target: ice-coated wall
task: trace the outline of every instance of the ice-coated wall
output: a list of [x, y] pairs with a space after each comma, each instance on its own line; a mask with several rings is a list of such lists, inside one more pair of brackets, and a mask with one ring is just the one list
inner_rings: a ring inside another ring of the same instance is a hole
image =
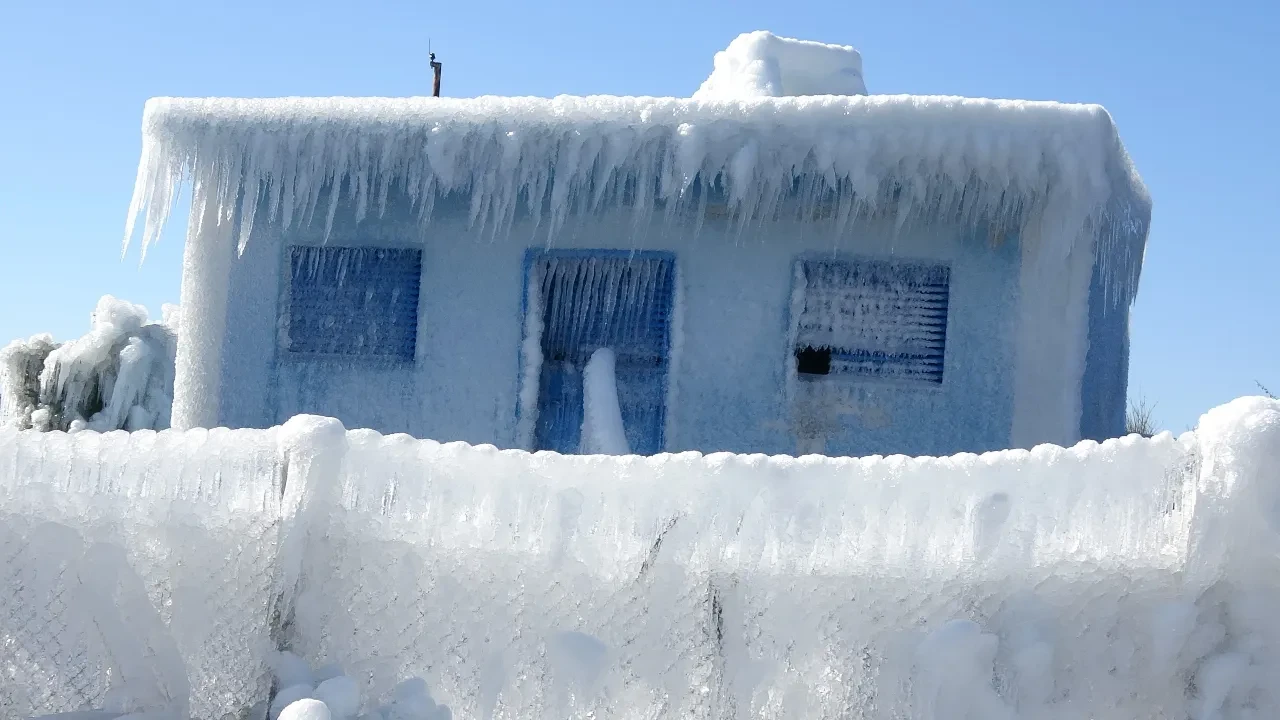
[[[1106, 111], [1096, 106], [915, 96], [822, 96], [721, 100], [607, 97], [434, 99], [422, 98], [154, 99], [144, 113], [143, 150], [126, 235], [140, 224], [144, 251], [168, 219], [173, 200], [187, 181], [194, 187], [182, 296], [189, 318], [177, 359], [174, 423], [183, 428], [220, 423], [225, 361], [228, 297], [235, 248], [289, 239], [260, 227], [305, 228], [319, 241], [342, 222], [335, 212], [419, 227], [418, 239], [512, 237], [560, 246], [595, 231], [612, 239], [592, 245], [655, 245], [652, 225], [663, 226], [674, 247], [687, 247], [726, 226], [701, 222], [708, 211], [751, 225], [784, 216], [805, 218], [804, 228], [771, 227], [796, 253], [810, 248], [810, 221], [820, 217], [838, 237], [911, 247], [913, 233], [935, 232], [935, 252], [943, 252], [953, 224], [967, 235], [1017, 236], [1019, 248], [1012, 415], [1007, 447], [1076, 442], [1085, 412], [1082, 388], [1089, 337], [1089, 280], [1096, 265], [1108, 303], [1128, 306], [1136, 292], [1150, 217], [1150, 200]], [[291, 387], [333, 387], [349, 395], [359, 390], [418, 412], [418, 392], [400, 372], [385, 371], [378, 387], [356, 388], [348, 378], [267, 382], [276, 409]], [[833, 405], [806, 447], [840, 451], [841, 415], [856, 411], [873, 426], [886, 423], [877, 399], [822, 397]], [[618, 205], [629, 208], [632, 222], [606, 227]], [[461, 415], [451, 435], [468, 437], [474, 422]], [[374, 228], [369, 234], [402, 239], [410, 233]], [[467, 231], [453, 221], [462, 202]], [[482, 411], [505, 415], [501, 401]]]
[[939, 458], [799, 458], [689, 453], [645, 458], [535, 454], [346, 430], [331, 418], [299, 417], [280, 429], [78, 434], [0, 431], [0, 638], [0, 717], [21, 717], [82, 708], [159, 713], [148, 717], [258, 717], [268, 698], [266, 662], [280, 648], [301, 654], [313, 668], [339, 662], [372, 704], [387, 698], [399, 681], [415, 676], [459, 720], [527, 717], [884, 718], [1033, 720], [1167, 718], [1250, 720], [1280, 716], [1280, 632], [1273, 601], [1280, 586], [1280, 401], [1247, 397], [1206, 414], [1194, 433]]
[[[822, 223], [776, 222], [741, 232], [722, 219], [708, 218], [701, 229], [655, 222], [638, 230], [630, 216], [570, 219], [553, 246], [559, 248], [666, 250], [676, 254], [681, 321], [673, 342], [671, 380], [675, 385], [666, 436], [671, 450], [789, 453], [816, 451], [840, 455], [933, 454], [1009, 447], [1019, 258], [1016, 240], [993, 244], [986, 237], [959, 226], [921, 226], [895, 233], [890, 226], [865, 223], [838, 238]], [[279, 349], [277, 330], [289, 244], [324, 242], [321, 228], [289, 229], [259, 221], [244, 256], [231, 262], [219, 422], [232, 427], [266, 427], [300, 413], [332, 415], [349, 425], [442, 440], [517, 446], [516, 424], [522, 371], [520, 348], [526, 325], [521, 314], [526, 252], [533, 229], [523, 219], [496, 237], [483, 236], [459, 217], [438, 220], [426, 231], [410, 219], [366, 217], [361, 223], [340, 210], [328, 240], [331, 245], [409, 245], [423, 249], [417, 362], [407, 366], [378, 362], [297, 360]], [[850, 256], [888, 257], [942, 262], [952, 267], [945, 377], [941, 387], [908, 387], [873, 381], [853, 383], [824, 380], [822, 398], [789, 397], [791, 297], [795, 259]], [[820, 438], [793, 431], [799, 425], [820, 427]]]

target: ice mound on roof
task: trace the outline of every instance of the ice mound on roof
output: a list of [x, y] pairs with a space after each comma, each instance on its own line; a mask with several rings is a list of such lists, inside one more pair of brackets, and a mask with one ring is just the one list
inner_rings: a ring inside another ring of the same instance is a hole
[[755, 97], [774, 97], [828, 95], [867, 95], [862, 73], [861, 55], [853, 47], [779, 37], [765, 30], [741, 34], [724, 50], [715, 55], [713, 72], [693, 96], [697, 100], [722, 100]]

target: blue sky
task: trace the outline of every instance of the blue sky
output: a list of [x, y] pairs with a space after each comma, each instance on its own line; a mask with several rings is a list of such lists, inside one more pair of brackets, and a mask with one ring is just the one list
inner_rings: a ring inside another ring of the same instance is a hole
[[1280, 147], [1274, 129], [1280, 94], [1279, 6], [1266, 2], [893, 2], [584, 2], [270, 2], [51, 2], [7, 2], [0, 14], [0, 247], [0, 341], [44, 331], [63, 339], [83, 334], [96, 299], [106, 292], [147, 305], [158, 316], [160, 303], [177, 301], [181, 260], [181, 222], [170, 229], [140, 267], [136, 248], [122, 262], [119, 244], [139, 152], [141, 106], [150, 96], [429, 95], [428, 37], [445, 64], [444, 92], [453, 96], [589, 94], [688, 95], [710, 70], [712, 55], [740, 32], [765, 28], [784, 35], [853, 45], [862, 51], [868, 88], [874, 93], [950, 94], [1102, 103], [1109, 109], [1155, 200], [1154, 222], [1133, 323], [1131, 391], [1153, 401], [1157, 420], [1169, 430], [1184, 431], [1211, 406], [1256, 390], [1255, 379], [1280, 389], [1280, 182]]

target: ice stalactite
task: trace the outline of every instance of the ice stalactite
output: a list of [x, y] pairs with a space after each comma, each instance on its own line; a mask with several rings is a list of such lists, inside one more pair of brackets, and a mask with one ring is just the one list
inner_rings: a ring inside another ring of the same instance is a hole
[[887, 217], [900, 226], [919, 221], [952, 221], [1012, 233], [1033, 222], [1042, 228], [1033, 241], [1046, 247], [1035, 255], [1051, 265], [1079, 245], [1109, 259], [1104, 270], [1112, 299], [1127, 303], [1134, 294], [1150, 217], [1150, 198], [1122, 146], [1109, 114], [1100, 106], [933, 96], [823, 96], [722, 99], [599, 97], [437, 99], [427, 98], [152, 99], [145, 108], [142, 152], [126, 235], [141, 221], [143, 249], [157, 238], [184, 182], [200, 179], [192, 214], [229, 227], [242, 250], [260, 214], [283, 228], [312, 223], [331, 229], [339, 205], [348, 204], [356, 220], [383, 213], [395, 202], [427, 224], [446, 210], [441, 198], [462, 198], [475, 229], [501, 234], [525, 213], [550, 243], [568, 217], [625, 206], [641, 224], [655, 215], [700, 224], [709, 197], [723, 198], [729, 215], [742, 226], [781, 216], [817, 219], [833, 234], [846, 233], [860, 217]]

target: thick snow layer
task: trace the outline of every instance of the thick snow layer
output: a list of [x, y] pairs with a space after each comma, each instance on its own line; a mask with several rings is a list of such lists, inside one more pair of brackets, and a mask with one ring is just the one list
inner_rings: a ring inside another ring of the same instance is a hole
[[[367, 717], [707, 717], [1130, 720], [1135, 717], [1252, 720], [1280, 716], [1280, 631], [1273, 600], [1280, 586], [1280, 402], [1248, 397], [1207, 414], [1195, 433], [943, 458], [804, 458], [683, 454], [649, 458], [536, 454], [351, 431], [323, 418], [297, 418], [282, 430], [128, 434], [0, 432], [0, 639], [7, 654], [2, 696], [19, 716], [96, 706], [117, 711], [183, 711], [201, 718], [271, 713], [266, 667], [274, 668], [285, 701], [320, 697], [330, 717], [351, 713], [353, 679]], [[268, 651], [277, 642], [307, 661]]]
[[853, 47], [779, 37], [767, 31], [757, 31], [740, 35], [723, 51], [716, 53], [713, 72], [692, 97], [701, 100], [730, 100], [757, 97], [810, 96], [817, 95], [866, 95], [860, 54]]
[[162, 323], [149, 323], [146, 308], [104, 295], [91, 316], [91, 331], [80, 339], [57, 345], [48, 334], [13, 342], [0, 351], [0, 425], [41, 430], [117, 430], [163, 429], [169, 427], [174, 381], [176, 310], [167, 306]]
[[[421, 98], [152, 99], [143, 114], [143, 147], [125, 240], [141, 219], [143, 249], [157, 237], [184, 181], [194, 181], [190, 242], [248, 242], [260, 212], [283, 226], [316, 222], [328, 232], [340, 202], [352, 202], [357, 218], [385, 212], [395, 193], [403, 192], [423, 224], [442, 211], [445, 196], [466, 198], [473, 226], [500, 233], [525, 211], [538, 219], [549, 243], [568, 216], [624, 204], [644, 223], [657, 211], [698, 224], [708, 203], [722, 196], [729, 212], [744, 224], [788, 214], [812, 219], [835, 235], [847, 231], [856, 218], [877, 215], [897, 222], [955, 220], [989, 228], [995, 240], [1015, 231], [1045, 272], [1055, 272], [1076, 245], [1092, 258], [1097, 240], [1113, 298], [1130, 301], [1135, 290], [1150, 216], [1150, 201], [1105, 110], [1098, 106], [946, 97], [879, 96], [861, 97], [756, 98], [731, 102], [665, 98], [600, 97], [435, 99]], [[212, 248], [188, 252], [192, 261], [222, 253]]]

